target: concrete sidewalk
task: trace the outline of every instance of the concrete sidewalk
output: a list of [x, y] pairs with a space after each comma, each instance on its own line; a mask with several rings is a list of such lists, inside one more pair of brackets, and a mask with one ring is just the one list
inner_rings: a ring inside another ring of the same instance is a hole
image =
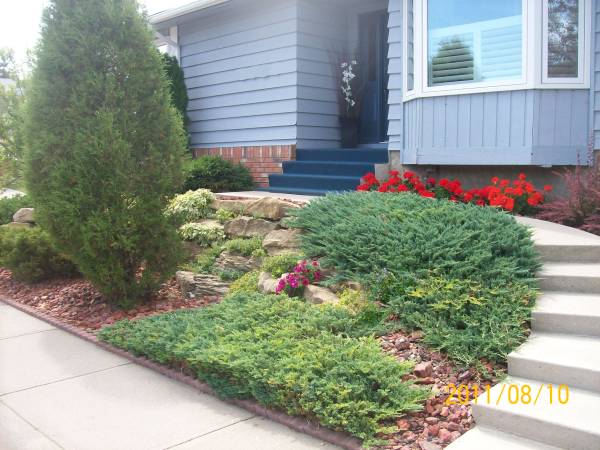
[[337, 448], [235, 407], [110, 353], [0, 302], [0, 450], [7, 450], [122, 450], [176, 449], [181, 450], [228, 450], [232, 449], [255, 450], [301, 450], [316, 449], [333, 450]]

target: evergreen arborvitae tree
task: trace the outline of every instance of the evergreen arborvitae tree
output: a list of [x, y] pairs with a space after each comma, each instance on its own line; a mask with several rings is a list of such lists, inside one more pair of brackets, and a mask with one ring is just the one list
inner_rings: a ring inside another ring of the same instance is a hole
[[184, 77], [184, 73], [176, 57], [166, 54], [162, 54], [165, 72], [170, 83], [170, 91], [173, 104], [183, 118], [184, 126], [187, 126], [188, 122], [187, 114], [188, 100], [189, 102], [188, 95]]
[[26, 183], [36, 206], [36, 218], [49, 233], [57, 247], [64, 252], [109, 300], [124, 305], [146, 298], [174, 270], [179, 254], [179, 243], [175, 230], [162, 213], [168, 198], [181, 184], [181, 167], [186, 141], [180, 118], [172, 105], [161, 58], [153, 46], [151, 31], [134, 0], [53, 0], [44, 12], [41, 41], [37, 53], [37, 63], [28, 93], [25, 124], [26, 144]]

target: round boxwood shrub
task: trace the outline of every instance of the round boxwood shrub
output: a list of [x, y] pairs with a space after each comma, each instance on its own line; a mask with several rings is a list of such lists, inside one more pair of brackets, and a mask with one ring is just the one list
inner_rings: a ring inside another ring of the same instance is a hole
[[252, 190], [254, 186], [252, 177], [248, 169], [242, 165], [233, 163], [218, 156], [212, 156], [208, 155], [189, 161], [186, 171], [187, 176], [182, 191], [195, 190], [202, 188], [211, 190], [213, 192], [235, 192]]
[[15, 279], [27, 282], [35, 282], [58, 277], [69, 277], [78, 273], [74, 265], [57, 251], [44, 231], [38, 227], [32, 228], [18, 228], [10, 226], [8, 227], [0, 227], [0, 265], [10, 269]]

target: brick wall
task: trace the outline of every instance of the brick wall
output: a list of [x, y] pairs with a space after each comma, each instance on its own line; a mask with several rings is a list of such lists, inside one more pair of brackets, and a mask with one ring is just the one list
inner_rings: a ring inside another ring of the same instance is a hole
[[275, 145], [273, 146], [226, 147], [200, 148], [194, 149], [194, 156], [198, 157], [206, 155], [217, 155], [227, 160], [243, 164], [249, 169], [256, 183], [260, 187], [269, 187], [268, 175], [275, 173], [282, 173], [282, 161], [295, 160], [296, 156], [296, 145]]

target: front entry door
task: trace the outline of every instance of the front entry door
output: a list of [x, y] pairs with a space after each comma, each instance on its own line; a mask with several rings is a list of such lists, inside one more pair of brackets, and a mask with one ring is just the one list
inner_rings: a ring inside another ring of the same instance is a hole
[[388, 46], [387, 11], [378, 11], [361, 15], [359, 19], [360, 65], [362, 79], [364, 83], [363, 101], [361, 109], [360, 142], [364, 144], [378, 143], [387, 141], [387, 117], [388, 113], [387, 74], [387, 52]]

